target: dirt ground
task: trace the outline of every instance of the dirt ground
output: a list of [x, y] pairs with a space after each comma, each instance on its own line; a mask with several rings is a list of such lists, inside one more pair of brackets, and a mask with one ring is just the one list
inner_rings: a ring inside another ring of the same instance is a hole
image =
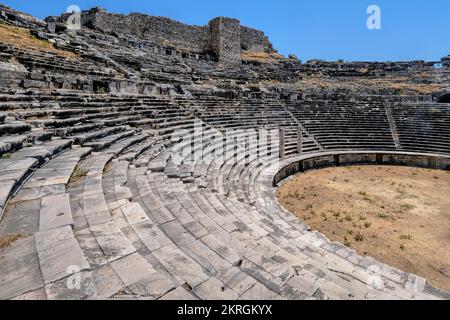
[[433, 286], [450, 291], [450, 172], [415, 168], [384, 166], [353, 166], [310, 171], [293, 177], [282, 185], [277, 193], [280, 203], [313, 229], [322, 232], [331, 240], [338, 241], [354, 249], [360, 254], [369, 256], [400, 269], [426, 278]]

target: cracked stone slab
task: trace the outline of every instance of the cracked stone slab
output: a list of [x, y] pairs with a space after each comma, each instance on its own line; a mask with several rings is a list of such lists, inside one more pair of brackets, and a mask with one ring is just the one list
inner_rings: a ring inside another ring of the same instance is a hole
[[151, 252], [155, 250], [159, 249], [172, 243], [170, 239], [166, 237], [160, 229], [149, 221], [133, 225], [131, 226], [140, 239], [144, 244]]
[[231, 289], [226, 287], [222, 282], [215, 278], [211, 278], [209, 279], [193, 289], [193, 293], [203, 300], [236, 300], [239, 296]]
[[122, 232], [115, 224], [114, 222], [110, 222], [103, 224], [99, 224], [89, 227], [93, 235], [101, 249], [104, 255], [109, 262], [119, 259], [132, 253], [136, 251], [136, 250], [133, 246], [128, 240]]
[[25, 293], [13, 298], [12, 300], [35, 300], [33, 301], [40, 300], [45, 300], [47, 299], [46, 294], [44, 288], [43, 288], [36, 290]]
[[159, 249], [153, 252], [154, 255], [167, 270], [180, 281], [183, 282], [183, 281], [190, 285], [191, 287], [195, 287], [209, 278], [203, 271], [200, 265], [187, 256], [178, 248], [174, 245], [170, 245]]
[[89, 225], [92, 226], [105, 223], [111, 220], [111, 215], [106, 204], [101, 187], [99, 192], [97, 189], [91, 192], [85, 191], [82, 198], [83, 200], [83, 212]]
[[38, 223], [40, 207], [40, 200], [30, 200], [32, 201], [19, 202], [8, 208], [5, 212], [4, 216], [0, 225], [0, 234], [15, 234], [19, 233], [24, 234], [32, 234], [36, 232], [38, 228]]
[[74, 225], [69, 197], [69, 194], [62, 194], [58, 195], [55, 195], [42, 198], [40, 214], [39, 223], [39, 231], [45, 231], [65, 226], [70, 226], [72, 229]]
[[145, 279], [158, 272], [138, 253], [134, 253], [130, 255], [117, 260], [112, 262], [111, 266], [115, 271], [123, 282], [125, 286], [128, 286]]
[[179, 287], [174, 290], [168, 293], [158, 300], [166, 300], [171, 301], [182, 300], [186, 301], [199, 300], [188, 291], [182, 287]]
[[70, 269], [72, 268], [76, 268], [80, 271], [88, 270], [90, 267], [72, 231], [71, 227], [66, 226], [60, 228], [47, 231], [38, 232], [35, 236], [36, 238], [36, 245], [41, 272], [45, 283], [48, 284], [61, 279], [67, 277]]
[[186, 235], [182, 241], [181, 247], [184, 251], [188, 255], [202, 266], [207, 271], [212, 274], [216, 274], [224, 272], [232, 267], [230, 263], [208, 247], [202, 242], [200, 240], [196, 240]]
[[284, 300], [284, 298], [266, 287], [260, 283], [258, 282], [252, 287], [243, 294], [239, 299], [240, 300]]
[[44, 186], [61, 184], [66, 185], [68, 184], [70, 179], [73, 172], [73, 168], [63, 169], [60, 168], [56, 169], [47, 169], [44, 167], [36, 172], [36, 173], [27, 183], [27, 187], [31, 188], [36, 187]]
[[97, 268], [104, 265], [108, 263], [107, 259], [101, 249], [91, 231], [89, 228], [84, 228], [86, 229], [79, 230], [75, 232], [75, 236], [85, 256], [92, 268]]
[[124, 286], [123, 282], [113, 268], [108, 264], [96, 269], [92, 271], [92, 275], [95, 283], [96, 292], [98, 298], [103, 299], [107, 299], [111, 297], [121, 290]]
[[16, 241], [9, 247], [0, 249], [0, 299], [6, 299], [13, 298], [28, 292], [36, 290], [43, 287], [44, 285], [39, 267], [38, 255], [36, 254], [35, 240], [33, 236]]
[[91, 299], [96, 297], [96, 292], [95, 283], [91, 272], [86, 271], [72, 274], [68, 277], [52, 283], [45, 286], [45, 290], [47, 295], [47, 300], [80, 300]]
[[27, 188], [27, 185], [25, 185], [11, 202], [14, 203], [31, 200], [40, 199], [46, 196], [65, 193], [66, 191], [66, 185], [62, 184], [57, 185], [50, 185], [42, 186], [34, 188]]
[[127, 205], [126, 205], [121, 208], [129, 224], [132, 225], [138, 224], [142, 222], [146, 222], [150, 220], [149, 218], [142, 208], [138, 203], [131, 203]]
[[235, 267], [233, 267], [222, 273], [216, 277], [223, 282], [226, 286], [230, 288], [240, 296], [243, 294], [257, 283], [257, 280], [249, 276]]
[[175, 284], [167, 277], [161, 273], [157, 272], [150, 275], [141, 280], [138, 281], [129, 286], [125, 290], [125, 292], [142, 297], [157, 299], [176, 288]]
[[238, 265], [240, 263], [241, 259], [239, 255], [233, 250], [229, 247], [224, 244], [213, 235], [210, 234], [202, 238], [202, 242], [203, 242], [208, 246], [211, 248], [222, 257], [229, 262], [234, 266]]

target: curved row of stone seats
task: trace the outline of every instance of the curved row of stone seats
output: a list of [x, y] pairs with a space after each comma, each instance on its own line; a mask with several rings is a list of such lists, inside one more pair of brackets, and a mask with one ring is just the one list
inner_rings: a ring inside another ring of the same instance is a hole
[[[38, 142], [34, 144], [28, 144], [28, 146], [24, 146], [23, 142], [15, 152], [3, 154], [0, 160], [0, 184], [2, 190], [0, 200], [0, 218], [10, 197], [18, 191], [26, 180], [33, 172], [37, 167], [41, 166], [50, 159], [54, 157], [64, 150], [71, 147], [73, 140], [52, 140], [45, 142]], [[6, 139], [0, 138], [5, 141]]]
[[[356, 280], [343, 279], [323, 267], [323, 263], [346, 264], [342, 258], [309, 252], [302, 241], [290, 239], [298, 230], [288, 226], [276, 216], [265, 216], [253, 207], [260, 199], [249, 194], [245, 200], [235, 195], [250, 192], [239, 180], [254, 179], [251, 174], [264, 164], [235, 153], [223, 160], [212, 155], [206, 163], [188, 153], [181, 166], [174, 166], [170, 158], [186, 145], [185, 141], [173, 144], [167, 135], [149, 140], [144, 137], [121, 140], [102, 153], [95, 154], [80, 163], [69, 190], [75, 233], [71, 234], [65, 225], [50, 233], [40, 233], [36, 238], [41, 244], [38, 255], [45, 261], [52, 253], [45, 241], [50, 237], [56, 237], [70, 249], [71, 256], [62, 255], [58, 266], [43, 275], [45, 288], [27, 292], [26, 297], [36, 293], [48, 298], [107, 298], [127, 295], [144, 298], [166, 298], [182, 296], [192, 298], [296, 298], [373, 298], [385, 293], [367, 287]], [[63, 275], [62, 270], [75, 260], [81, 268], [79, 272], [83, 283], [82, 290], [68, 293], [61, 279], [67, 280], [67, 273]], [[137, 152], [129, 159], [137, 164], [141, 158], [149, 157], [136, 169], [123, 161], [113, 162], [112, 169], [107, 165], [116, 155], [132, 153], [136, 146]], [[209, 140], [214, 131], [206, 131], [202, 144], [203, 153], [214, 153], [219, 146]], [[414, 295], [397, 287], [386, 295], [406, 298]], [[22, 243], [27, 243], [23, 250], [29, 249], [30, 241], [27, 237]], [[129, 182], [127, 177], [131, 177], [129, 192], [124, 185]], [[306, 283], [300, 281], [300, 276], [312, 280]], [[36, 286], [37, 279], [28, 281]], [[237, 142], [246, 143], [242, 136]], [[136, 143], [128, 150], [128, 144]], [[37, 278], [37, 272], [29, 272]], [[202, 183], [202, 176], [208, 180]], [[160, 160], [160, 165], [153, 165]]]
[[[404, 288], [409, 293], [418, 291], [433, 295], [440, 298], [449, 299], [449, 293], [432, 287], [427, 283], [425, 279], [406, 273], [394, 268], [381, 263], [369, 257], [363, 257], [359, 256], [353, 251], [341, 244], [327, 241], [323, 242], [323, 235], [313, 232], [309, 236], [304, 238], [305, 244], [308, 243], [315, 247], [320, 247], [328, 252], [336, 254], [352, 264], [374, 271], [372, 275], [379, 279], [383, 279], [382, 285], [385, 289], [391, 286], [393, 287], [400, 284], [400, 292], [405, 293]], [[258, 197], [256, 206], [261, 213], [272, 215], [277, 211], [286, 222], [293, 221], [295, 224], [300, 223], [290, 213], [278, 207], [277, 201], [273, 185], [273, 169], [269, 169], [271, 163], [266, 163], [255, 172], [256, 179], [251, 191]], [[325, 156], [324, 152], [310, 155], [291, 157], [278, 164], [279, 168], [309, 156]], [[340, 268], [334, 270], [341, 273]], [[303, 229], [308, 226], [302, 225]], [[346, 270], [343, 274], [347, 273]]]
[[[89, 170], [85, 180], [73, 185], [70, 190], [72, 199], [77, 202], [80, 209], [76, 210], [80, 219], [75, 224], [75, 234], [90, 264], [94, 278], [97, 297], [105, 298], [127, 296], [149, 299], [160, 298], [168, 292], [173, 297], [180, 295], [193, 299], [194, 297], [182, 288], [183, 282], [169, 273], [159, 262], [167, 258], [164, 254], [169, 249], [174, 252], [169, 255], [180, 254], [176, 257], [183, 257], [174, 246], [168, 247], [170, 243], [166, 237], [157, 228], [153, 227], [151, 222], [137, 203], [129, 202], [132, 196], [128, 188], [124, 186], [128, 179], [127, 174], [129, 163], [121, 161], [113, 161], [110, 166], [105, 167], [106, 163], [110, 160], [109, 156], [98, 155], [94, 160], [87, 159], [83, 166]], [[166, 246], [158, 254], [162, 256], [157, 259], [149, 253], [161, 246]], [[173, 268], [190, 268], [185, 260], [185, 266], [180, 267], [174, 264]], [[89, 202], [95, 200], [96, 204], [95, 210]]]
[[[0, 235], [18, 235], [20, 239], [1, 252], [6, 261], [0, 263], [1, 277], [0, 283], [2, 298], [74, 299], [91, 298], [108, 298], [119, 292], [122, 288], [105, 295], [102, 290], [108, 291], [108, 286], [115, 284], [107, 273], [111, 265], [96, 269], [91, 258], [93, 253], [91, 239], [102, 249], [95, 253], [96, 261], [100, 261], [104, 257], [111, 262], [115, 261], [116, 270], [122, 269], [124, 273], [129, 271], [130, 263], [138, 261], [150, 271], [154, 270], [138, 256], [132, 254], [136, 251], [115, 225], [111, 223], [111, 217], [103, 195], [103, 176], [107, 170], [106, 166], [109, 161], [129, 148], [133, 148], [149, 137], [143, 135], [138, 135], [116, 142], [102, 153], [93, 153], [89, 158], [90, 148], [76, 148], [68, 150], [50, 161], [30, 178], [11, 201], [12, 205], [2, 221]], [[80, 290], [71, 290], [65, 285], [72, 277], [80, 277], [82, 285]], [[153, 280], [156, 286], [161, 285], [162, 278], [152, 271]], [[78, 188], [83, 190], [79, 205]], [[113, 189], [119, 192], [124, 192], [119, 188]], [[135, 271], [143, 273], [144, 269]]]
[[[5, 182], [3, 173], [9, 175], [9, 180], [19, 176], [26, 177], [15, 181], [22, 186], [18, 191], [7, 210], [0, 226], [0, 235], [4, 236], [11, 235], [20, 239], [9, 248], [0, 251], [4, 259], [0, 264], [1, 275], [0, 290], [2, 299], [11, 298], [24, 294], [27, 299], [42, 298], [40, 288], [48, 284], [49, 296], [51, 296], [50, 290], [60, 285], [56, 281], [65, 275], [64, 263], [83, 266], [84, 260], [71, 231], [73, 223], [68, 194], [65, 193], [65, 188], [79, 160], [91, 153], [89, 148], [80, 148], [66, 151], [72, 141], [55, 140], [41, 145], [38, 149], [32, 147], [23, 149], [19, 152], [12, 154], [13, 163], [3, 171], [3, 159], [1, 182]], [[45, 166], [40, 167], [44, 158], [48, 161]], [[34, 174], [27, 180], [30, 172], [35, 170]]]
[[[42, 72], [47, 75], [53, 74], [58, 75], [66, 74], [86, 75], [102, 77], [110, 77], [116, 75], [116, 71], [112, 69], [100, 66], [90, 62], [85, 59], [80, 60], [80, 57], [75, 56], [71, 59], [66, 58], [51, 52], [45, 52], [21, 48], [19, 49], [12, 46], [0, 46], [0, 51], [9, 54], [9, 58], [14, 59], [19, 63], [25, 67], [28, 71], [37, 75]], [[44, 76], [35, 78], [38, 80]]]
[[[168, 108], [166, 100], [146, 99], [145, 103], [138, 97], [116, 97], [107, 95], [82, 97], [69, 95], [60, 95], [47, 103], [45, 97], [35, 96], [31, 101], [32, 109], [22, 107], [19, 99], [14, 99], [14, 105], [6, 101], [5, 113], [23, 121], [21, 125], [15, 124], [2, 127], [9, 132], [32, 128], [43, 133], [47, 132], [60, 137], [74, 139], [75, 143], [94, 147], [97, 151], [107, 147], [110, 143], [133, 133], [126, 125], [130, 124], [137, 127], [152, 123], [148, 120], [164, 123], [163, 113], [167, 113], [166, 118], [174, 118], [174, 108]], [[170, 129], [170, 123], [164, 126], [166, 130]], [[141, 124], [141, 120], [147, 122]], [[163, 103], [167, 106], [158, 105]], [[25, 102], [30, 98], [26, 97]], [[0, 105], [5, 105], [1, 101]]]
[[200, 104], [193, 107], [194, 113], [203, 121], [213, 126], [224, 130], [233, 128], [239, 126], [240, 130], [261, 128], [263, 126], [268, 128], [272, 127], [290, 125], [294, 122], [289, 113], [284, 110], [283, 106], [276, 104], [266, 103], [262, 100], [259, 104], [251, 105], [244, 101], [238, 102], [234, 105], [229, 103], [222, 103], [216, 104], [217, 100], [214, 102], [210, 102], [206, 104]]
[[[147, 189], [141, 186], [137, 188], [136, 192], [140, 192], [142, 190], [144, 196], [140, 196], [144, 203], [148, 197], [148, 192], [152, 191], [153, 196], [149, 199], [154, 199], [149, 201], [150, 208], [153, 208], [150, 203], [161, 203], [161, 199], [164, 204], [160, 204], [155, 211], [155, 221], [159, 220], [161, 224], [172, 222], [173, 217], [176, 217], [178, 227], [171, 226], [171, 228], [175, 228], [176, 231], [168, 229], [166, 232], [170, 232], [169, 238], [175, 239], [174, 243], [181, 243], [182, 241], [180, 234], [183, 230], [179, 224], [183, 225], [185, 230], [190, 230], [185, 232], [198, 237], [206, 237], [204, 236], [206, 225], [198, 227], [197, 223], [201, 218], [194, 219], [192, 214], [189, 214], [189, 210], [193, 210], [192, 206], [193, 206], [192, 202], [188, 202], [188, 199], [180, 200], [178, 198], [184, 198], [186, 193], [182, 191], [184, 187], [195, 188], [197, 184], [185, 184], [177, 178], [170, 178], [162, 173], [146, 173], [147, 179], [150, 179], [151, 183], [148, 183]], [[230, 223], [234, 219], [230, 212], [231, 208], [235, 208], [231, 212], [245, 216], [247, 211], [242, 211], [243, 204], [238, 205], [238, 202], [233, 203], [232, 207], [228, 199], [222, 195], [209, 191], [207, 188], [202, 187], [198, 189], [193, 189], [193, 191], [202, 193], [203, 197], [196, 195], [195, 204], [201, 204], [203, 211], [208, 214], [210, 219], [218, 221], [217, 225], [230, 229], [228, 230], [225, 229], [215, 236], [220, 238], [222, 241], [229, 238], [226, 234], [233, 233], [240, 234], [240, 231], [234, 230]], [[265, 281], [266, 289], [268, 289], [267, 285], [273, 288], [277, 286], [272, 282], [268, 280], [277, 281], [273, 274], [267, 274], [262, 270], [258, 268], [259, 267], [250, 261], [244, 260], [241, 265], [251, 266], [250, 270], [246, 270], [244, 273], [249, 272], [251, 277], [253, 271], [257, 279]], [[238, 245], [239, 241], [232, 243], [227, 242], [227, 248], [233, 248], [238, 254], [242, 248]], [[341, 291], [332, 285], [328, 288], [325, 284], [323, 290], [327, 291], [331, 289], [331, 286], [334, 289], [334, 293], [339, 292], [342, 294], [349, 291], [345, 291], [341, 287]], [[406, 296], [412, 297], [406, 291], [404, 292], [399, 287], [397, 293], [400, 297], [403, 293]], [[339, 284], [339, 279], [334, 279], [330, 273], [329, 277]], [[271, 268], [275, 268], [276, 262], [272, 262]], [[264, 264], [264, 259], [256, 261]], [[175, 191], [169, 194], [167, 190], [173, 190]], [[270, 269], [269, 265], [264, 266], [269, 268], [273, 273], [274, 269]], [[265, 230], [263, 226], [260, 226], [261, 230]], [[174, 202], [174, 198], [175, 197], [179, 200]], [[347, 282], [341, 279], [341, 283]], [[327, 293], [332, 296], [331, 291]], [[214, 173], [215, 169], [209, 172]], [[214, 242], [213, 238], [211, 245], [212, 246]], [[239, 206], [239, 210], [234, 206]], [[342, 258], [337, 257], [338, 261]], [[225, 206], [223, 202], [228, 203]], [[146, 170], [142, 167], [142, 171]], [[195, 224], [194, 228], [191, 224]], [[252, 256], [249, 252], [248, 256]], [[316, 267], [320, 267], [318, 263]], [[343, 299], [343, 295], [339, 296]], [[214, 227], [208, 226], [212, 229]], [[373, 297], [375, 297], [375, 291], [374, 293]], [[336, 294], [334, 298], [338, 297]], [[206, 205], [208, 207], [202, 207]], [[256, 213], [252, 211], [254, 215]], [[266, 216], [265, 219], [269, 219]], [[253, 222], [247, 222], [250, 224]], [[287, 234], [293, 234], [291, 232]], [[272, 243], [271, 246], [275, 246]]]
[[282, 63], [271, 65], [267, 64], [257, 65], [243, 65], [240, 70], [235, 70], [228, 68], [221, 68], [213, 58], [197, 54], [195, 59], [188, 58], [191, 54], [179, 52], [174, 48], [163, 48], [159, 46], [142, 39], [136, 39], [132, 36], [127, 38], [122, 36], [106, 36], [94, 30], [84, 28], [78, 32], [78, 37], [91, 46], [103, 52], [108, 52], [108, 56], [132, 72], [140, 71], [148, 80], [177, 83], [188, 83], [193, 79], [223, 79], [227, 80], [231, 78], [245, 81], [252, 80], [256, 80], [256, 72], [251, 72], [258, 68], [258, 79], [263, 80], [284, 80], [289, 77], [296, 78], [291, 69]]
[[[221, 244], [221, 239], [214, 235], [204, 233], [208, 231], [215, 232], [222, 230], [220, 226], [211, 219], [210, 215], [218, 220], [220, 216], [208, 207], [197, 207], [198, 202], [192, 203], [189, 197], [183, 192], [169, 192], [169, 190], [182, 190], [185, 185], [180, 181], [173, 178], [172, 183], [180, 182], [175, 185], [171, 184], [164, 186], [167, 178], [163, 173], [145, 173], [146, 169], [142, 168], [142, 173], [136, 176], [137, 192], [141, 193], [141, 199], [145, 204], [151, 218], [161, 225], [161, 228], [175, 244], [179, 248], [174, 255], [163, 256], [158, 252], [154, 253], [167, 267], [169, 271], [181, 278], [186, 279], [194, 294], [201, 298], [220, 299], [228, 298], [232, 299], [239, 298], [239, 293], [249, 297], [258, 298], [270, 297], [274, 298], [278, 296], [238, 269], [234, 264], [239, 264], [239, 257], [232, 250]], [[187, 260], [192, 269], [189, 269], [176, 265], [170, 261], [176, 261], [179, 255]], [[201, 273], [198, 267], [192, 267], [199, 264], [205, 272]], [[234, 228], [229, 224], [224, 224], [221, 218], [222, 225]], [[198, 283], [198, 278], [202, 278], [203, 283]], [[172, 193], [175, 197], [170, 196]]]
[[[218, 293], [217, 297], [219, 297], [224, 298], [224, 290], [221, 286], [223, 285], [219, 280], [215, 279], [209, 279], [204, 283], [202, 283], [199, 287], [194, 290], [199, 297], [205, 298], [207, 293], [210, 292], [206, 289], [214, 288]], [[120, 266], [124, 264], [130, 267], [130, 262], [131, 263], [138, 264], [141, 266], [145, 265], [145, 262], [136, 255], [133, 256], [133, 259], [131, 259], [131, 255], [123, 258], [123, 263], [121, 259], [117, 260], [117, 263], [113, 262], [111, 264], [116, 272], [118, 272], [123, 278], [128, 279], [127, 281], [134, 281], [130, 280], [130, 276], [123, 272], [123, 269], [121, 275], [120, 273], [121, 271]], [[51, 285], [46, 286], [47, 297], [51, 298], [60, 297], [66, 297], [63, 292], [58, 292], [61, 286], [56, 285], [56, 288], [53, 288], [51, 283]], [[261, 292], [271, 293], [261, 285], [254, 285], [251, 291], [248, 292], [247, 295], [252, 292], [255, 296], [261, 296]], [[108, 276], [112, 276], [110, 273], [111, 269], [106, 266], [100, 270], [94, 270], [93, 273], [97, 275], [103, 275], [103, 272], [107, 272]], [[177, 248], [172, 248], [176, 254], [182, 257], [187, 258], [181, 251], [177, 251]], [[168, 257], [164, 257], [164, 250], [161, 252], [156, 253], [161, 256], [160, 260], [164, 262], [164, 259], [168, 259]], [[237, 270], [230, 274], [230, 270], [228, 273], [228, 277], [235, 274], [240, 274]], [[178, 289], [170, 293], [173, 298], [174, 292], [178, 292], [176, 296], [178, 296], [180, 287]], [[96, 281], [96, 288], [101, 287], [101, 277], [99, 285]], [[108, 289], [109, 294], [115, 291], [111, 291], [111, 287], [109, 287], [104, 290]], [[187, 277], [182, 271], [179, 276]], [[111, 231], [112, 226], [108, 226], [108, 232], [112, 232]], [[184, 290], [181, 292], [185, 295], [190, 295]], [[126, 290], [139, 290], [139, 286], [138, 289], [134, 288], [134, 289], [127, 288]], [[230, 298], [237, 297], [228, 293]], [[196, 277], [190, 276], [190, 282]], [[83, 277], [83, 283], [85, 281], [89, 283], [89, 281]], [[96, 173], [100, 172], [100, 168], [98, 170], [94, 170]], [[179, 272], [181, 271], [176, 269], [172, 272]], [[121, 234], [119, 233], [115, 233], [116, 236]], [[104, 228], [99, 228], [104, 232]], [[158, 277], [158, 281], [160, 281], [160, 277]], [[137, 293], [133, 291], [133, 295]], [[53, 294], [49, 295], [49, 293], [50, 292]], [[105, 161], [99, 161], [103, 163]], [[165, 263], [169, 263], [166, 260]], [[191, 263], [195, 263], [192, 260]], [[83, 290], [87, 288], [83, 287]], [[69, 296], [73, 298], [73, 295]], [[152, 290], [152, 291], [154, 295], [154, 291]], [[86, 295], [81, 296], [86, 297]], [[90, 285], [88, 288], [91, 288]], [[196, 264], [192, 264], [192, 266], [194, 265]], [[107, 283], [110, 284], [110, 282]], [[199, 248], [202, 249], [204, 248]]]
[[143, 77], [149, 80], [154, 81], [177, 83], [189, 83], [191, 70], [186, 65], [184, 59], [172, 55], [166, 53], [162, 54], [158, 51], [156, 54], [153, 48], [149, 48], [145, 45], [137, 47], [137, 46], [130, 44], [130, 38], [110, 36], [97, 32], [94, 30], [83, 28], [78, 34], [78, 38], [83, 40], [83, 43], [87, 44], [90, 48], [95, 48], [96, 51], [107, 52], [108, 57], [116, 62], [132, 73], [140, 72]]
[[[254, 197], [256, 200], [256, 205], [261, 213], [266, 212], [268, 215], [273, 216], [273, 214], [280, 214], [288, 222], [296, 219], [288, 213], [280, 212], [280, 210], [275, 204], [277, 200], [276, 200], [271, 183], [273, 173], [268, 175], [267, 177], [262, 176], [264, 166], [271, 164], [266, 162], [262, 165], [258, 165], [248, 173], [254, 176], [247, 179], [252, 182], [245, 185], [249, 185], [251, 190], [240, 189], [239, 192], [250, 192], [250, 197]], [[341, 256], [344, 258], [348, 258], [348, 254], [356, 255], [353, 251], [346, 248]], [[386, 265], [382, 268], [388, 268], [388, 270], [395, 270], [394, 274], [399, 271], [394, 269], [390, 269]], [[245, 176], [240, 176], [240, 181], [245, 180]], [[288, 160], [284, 162], [287, 164], [295, 160]], [[344, 246], [340, 245], [339, 249], [345, 248]], [[413, 275], [412, 278], [417, 279]], [[396, 282], [399, 282], [398, 277]], [[418, 280], [423, 282], [423, 279]], [[443, 297], [447, 296], [444, 293]], [[350, 259], [351, 262], [355, 260]]]
[[[366, 92], [360, 94], [352, 92], [349, 90], [343, 90], [327, 92], [314, 90], [311, 92], [305, 92], [302, 96], [303, 100], [308, 101], [313, 101], [348, 102], [355, 103], [355, 101], [363, 104], [384, 103], [386, 102], [391, 103], [402, 103], [427, 102], [431, 102], [431, 95], [413, 94], [400, 94], [394, 90], [386, 90], [381, 94], [377, 89], [376, 92], [371, 92], [369, 88]], [[423, 81], [423, 77], [418, 77], [419, 81]]]
[[432, 104], [396, 104], [391, 106], [393, 117], [395, 121], [402, 149], [412, 151], [441, 153], [446, 154], [450, 154], [450, 128], [448, 124], [450, 120], [450, 106], [445, 104]]
[[372, 148], [380, 150], [391, 149], [395, 149], [395, 145], [390, 127], [389, 122], [384, 106], [375, 104], [364, 104], [340, 102], [317, 101], [315, 102], [303, 102], [290, 108], [292, 112], [302, 124], [317, 140], [325, 149], [368, 149]]
[[[288, 156], [293, 155], [299, 153], [298, 146], [298, 126], [296, 127], [288, 127], [284, 128], [285, 132], [285, 142], [284, 140], [285, 148], [285, 155]], [[302, 150], [301, 151], [306, 153], [311, 152], [316, 152], [322, 149], [322, 147], [315, 138], [315, 137], [308, 133], [302, 128], [302, 135], [301, 146]]]

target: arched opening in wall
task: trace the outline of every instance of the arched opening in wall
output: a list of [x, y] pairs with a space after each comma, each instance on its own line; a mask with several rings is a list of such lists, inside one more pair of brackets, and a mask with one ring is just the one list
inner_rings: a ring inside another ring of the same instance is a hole
[[446, 93], [448, 94], [445, 94], [439, 97], [438, 99], [438, 103], [450, 103], [450, 93]]
[[93, 81], [93, 91], [98, 94], [102, 94], [109, 93], [109, 83], [100, 81]]

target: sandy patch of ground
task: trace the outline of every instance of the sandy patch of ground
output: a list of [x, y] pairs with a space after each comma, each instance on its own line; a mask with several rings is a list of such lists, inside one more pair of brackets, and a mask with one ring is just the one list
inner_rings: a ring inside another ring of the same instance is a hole
[[378, 260], [403, 270], [426, 278], [433, 286], [450, 291], [450, 172], [415, 168], [384, 166], [353, 166], [310, 171], [293, 177], [281, 186], [277, 192], [280, 203], [313, 229], [321, 232], [332, 240], [340, 242], [356, 250], [359, 254], [371, 256]]

